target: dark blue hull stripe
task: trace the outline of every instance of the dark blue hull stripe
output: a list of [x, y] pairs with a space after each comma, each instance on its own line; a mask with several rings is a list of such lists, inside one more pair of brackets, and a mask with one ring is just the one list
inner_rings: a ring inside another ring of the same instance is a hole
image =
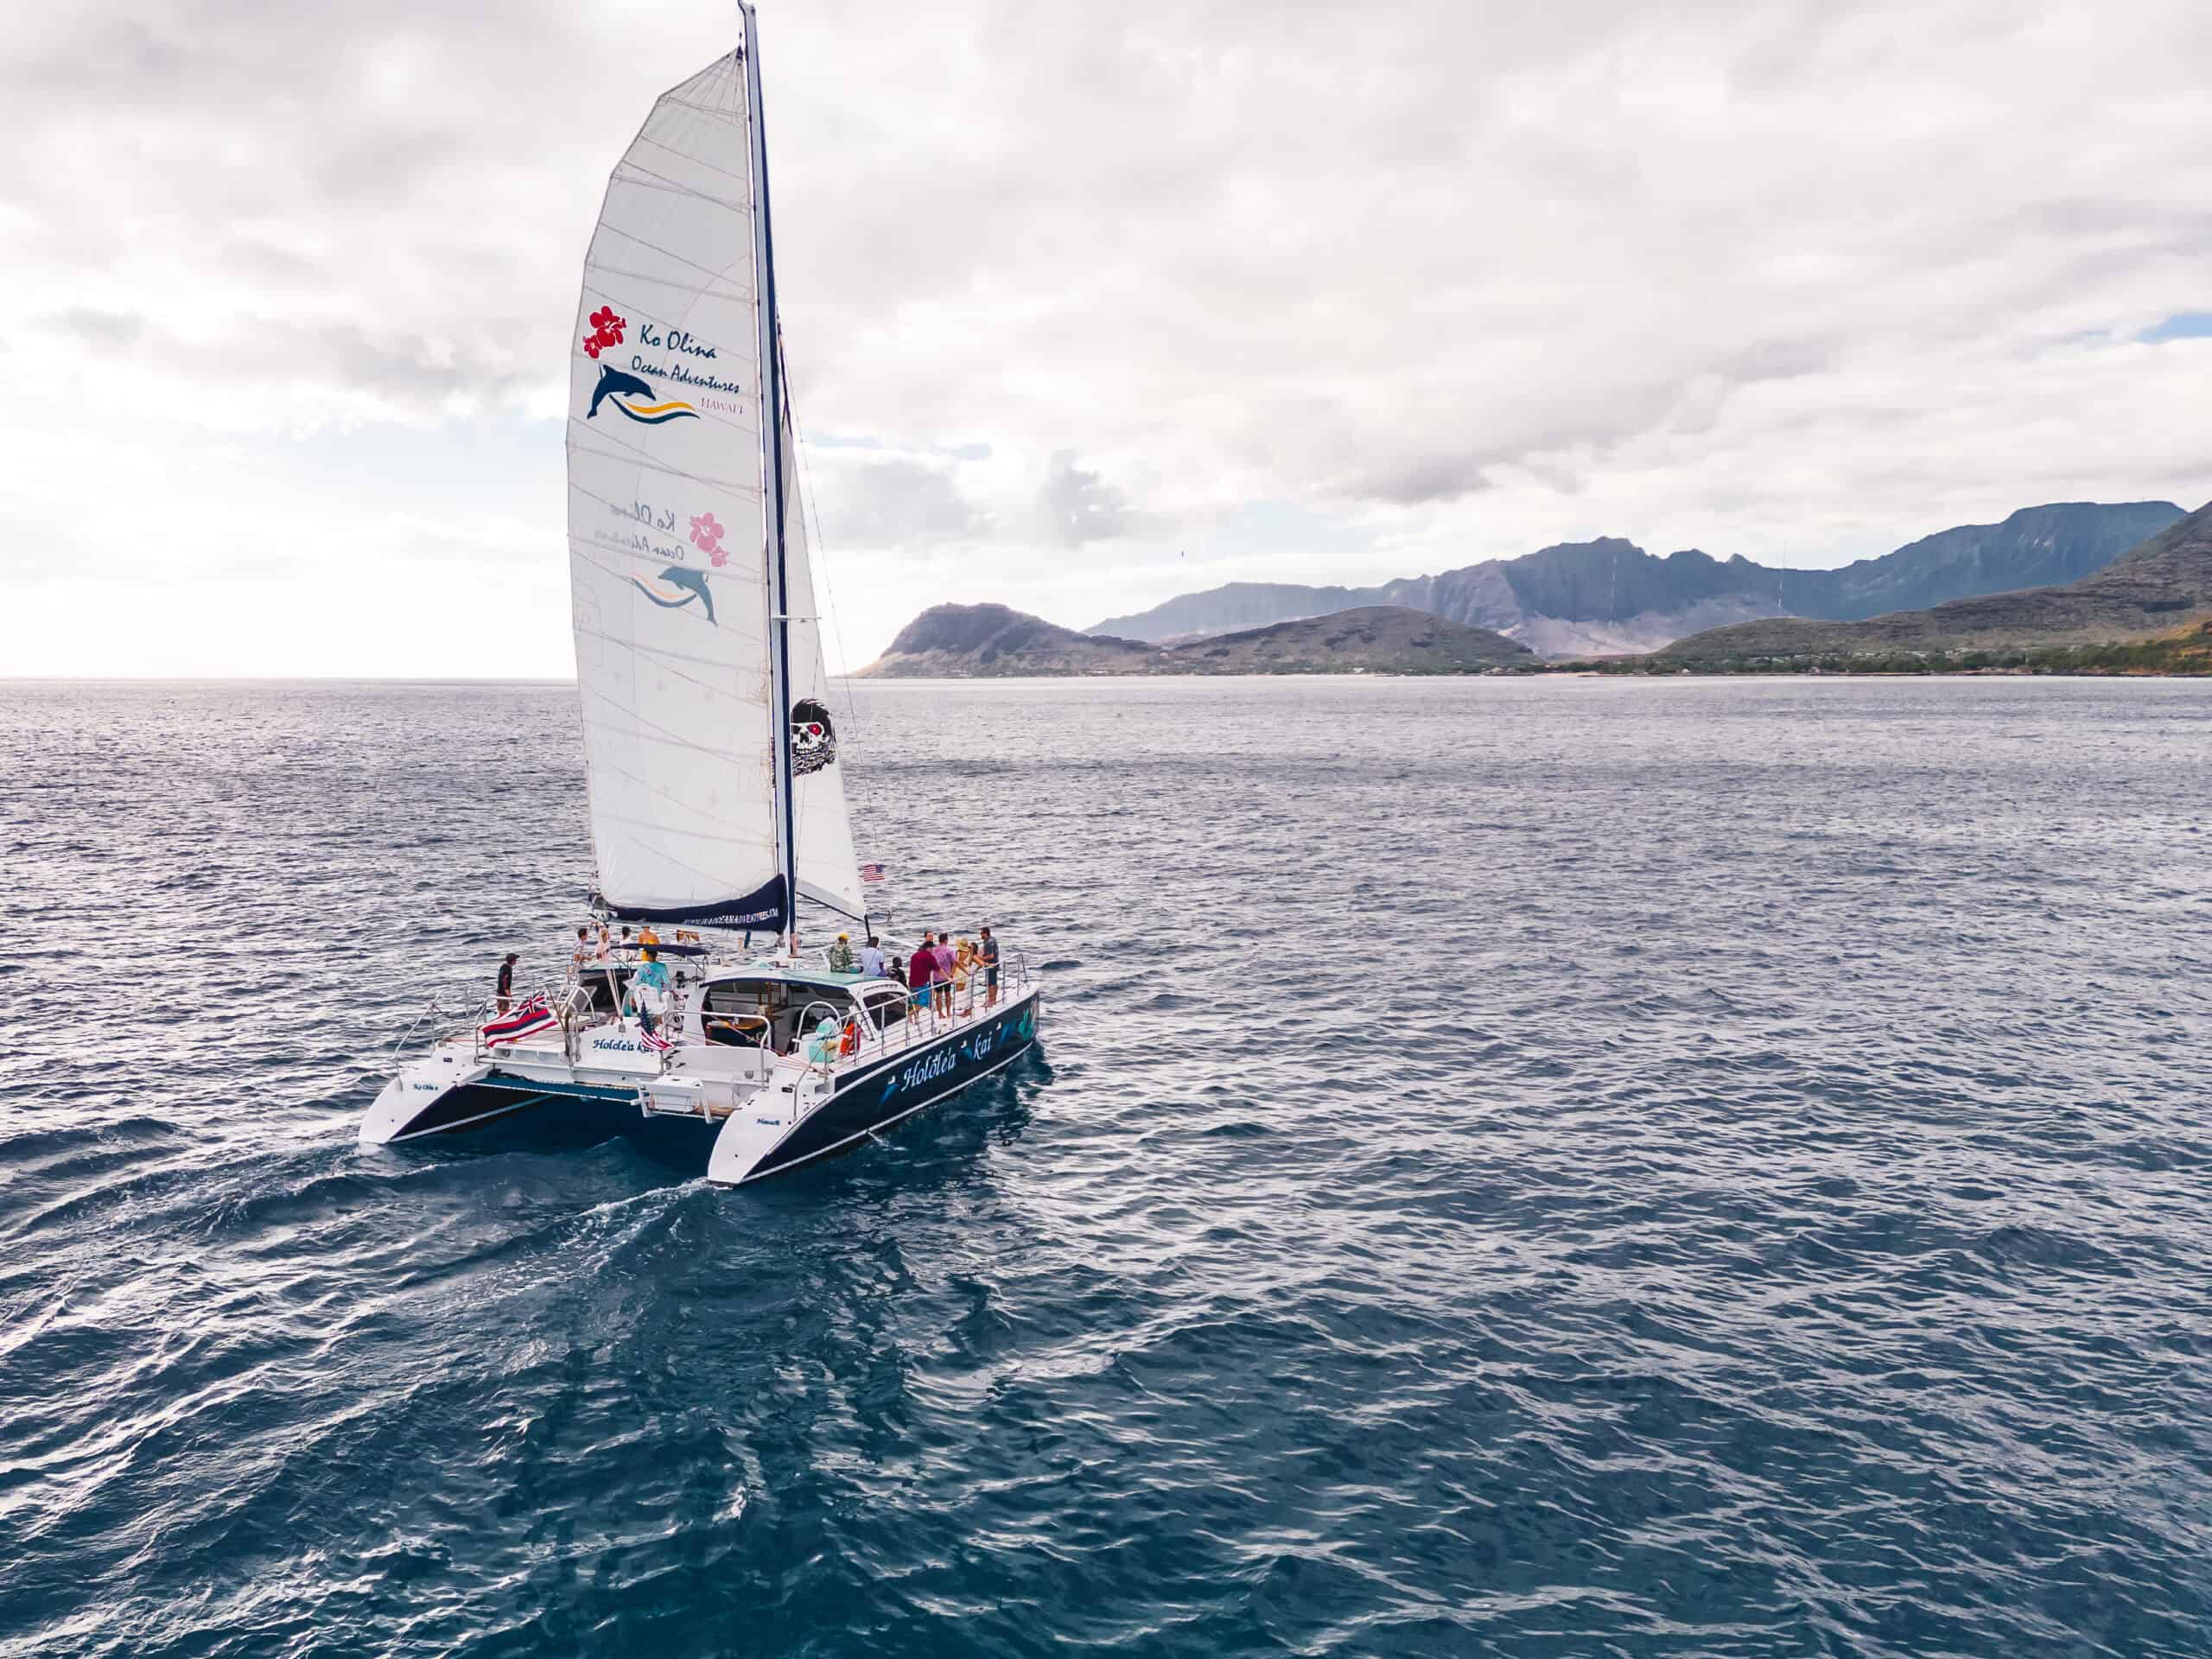
[[1033, 1039], [1023, 1042], [988, 1068], [942, 1091], [902, 1107], [891, 1116], [792, 1158], [766, 1161], [736, 1185], [791, 1172], [800, 1166], [833, 1154], [869, 1135], [884, 1131], [932, 1104], [957, 1093], [1010, 1065], [1035, 1046]]
[[1035, 1007], [1033, 995], [992, 1020], [948, 1037], [929, 1047], [903, 1053], [842, 1083], [836, 1096], [812, 1111], [747, 1174], [748, 1181], [811, 1159], [899, 1120], [1004, 1066], [1034, 1043]]
[[634, 1108], [634, 1087], [543, 1083], [493, 1073], [478, 1081], [448, 1090], [430, 1103], [424, 1110], [391, 1137], [395, 1141], [454, 1130], [555, 1099], [566, 1098], [618, 1102]]

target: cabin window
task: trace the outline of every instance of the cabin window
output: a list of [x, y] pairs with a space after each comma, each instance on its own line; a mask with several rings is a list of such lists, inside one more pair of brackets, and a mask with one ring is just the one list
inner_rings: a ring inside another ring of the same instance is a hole
[[843, 1020], [853, 1010], [852, 996], [844, 989], [774, 980], [738, 979], [713, 981], [706, 987], [701, 1003], [702, 1027], [709, 1041], [727, 1046], [760, 1046], [765, 1033], [775, 1052], [789, 1053], [801, 1037], [800, 1025], [830, 1018]]

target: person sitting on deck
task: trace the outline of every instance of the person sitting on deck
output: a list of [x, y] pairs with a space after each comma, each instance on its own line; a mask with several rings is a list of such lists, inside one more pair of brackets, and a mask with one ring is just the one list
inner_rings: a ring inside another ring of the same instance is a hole
[[885, 957], [877, 937], [870, 932], [859, 954], [860, 972], [870, 979], [885, 977]]
[[841, 932], [827, 954], [827, 964], [830, 971], [837, 973], [852, 973], [856, 971], [856, 963], [848, 934]]
[[805, 1057], [810, 1065], [829, 1070], [837, 1057], [841, 1044], [838, 1024], [835, 1019], [824, 1018], [818, 1022], [814, 1033], [805, 1046]]

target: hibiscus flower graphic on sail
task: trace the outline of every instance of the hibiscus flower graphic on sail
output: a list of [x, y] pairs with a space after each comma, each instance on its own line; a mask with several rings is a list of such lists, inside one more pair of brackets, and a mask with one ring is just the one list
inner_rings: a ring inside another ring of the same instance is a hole
[[690, 541], [706, 554], [714, 566], [720, 568], [728, 563], [728, 553], [720, 543], [727, 531], [710, 512], [690, 518]]
[[[600, 378], [592, 392], [584, 418], [595, 419], [604, 404], [641, 424], [660, 424], [675, 419], [698, 419], [698, 412], [690, 403], [679, 399], [659, 399], [652, 383], [639, 373], [620, 370], [609, 362], [601, 364]], [[589, 314], [590, 331], [582, 336], [582, 348], [588, 358], [596, 361], [603, 352], [624, 342], [629, 322], [608, 304]]]

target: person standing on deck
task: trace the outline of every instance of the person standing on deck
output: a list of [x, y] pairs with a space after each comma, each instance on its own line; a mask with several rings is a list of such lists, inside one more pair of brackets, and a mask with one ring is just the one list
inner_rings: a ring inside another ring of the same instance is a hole
[[909, 957], [907, 980], [910, 991], [908, 1016], [910, 1023], [916, 1013], [931, 1007], [931, 985], [936, 975], [936, 960], [931, 943], [933, 935], [926, 931]]
[[[577, 942], [571, 957], [572, 969], [580, 976], [587, 963], [594, 958], [586, 927], [579, 926], [576, 932]], [[603, 944], [601, 954], [604, 954]]]
[[844, 974], [855, 972], [855, 960], [848, 933], [840, 932], [827, 955], [827, 965], [831, 972]]
[[997, 1000], [1000, 980], [1000, 947], [993, 936], [991, 928], [987, 925], [981, 928], [976, 954], [983, 971], [987, 1007], [995, 1006]]
[[512, 997], [513, 969], [518, 960], [518, 953], [508, 952], [498, 969], [496, 988], [496, 1001], [497, 1012], [503, 1015], [510, 1012]]
[[957, 957], [950, 942], [950, 936], [940, 932], [938, 936], [940, 941], [931, 952], [933, 967], [932, 985], [938, 1013], [949, 1017], [953, 1014], [953, 979]]
[[860, 970], [864, 976], [870, 978], [882, 978], [885, 974], [885, 958], [877, 937], [870, 932], [859, 954]]

